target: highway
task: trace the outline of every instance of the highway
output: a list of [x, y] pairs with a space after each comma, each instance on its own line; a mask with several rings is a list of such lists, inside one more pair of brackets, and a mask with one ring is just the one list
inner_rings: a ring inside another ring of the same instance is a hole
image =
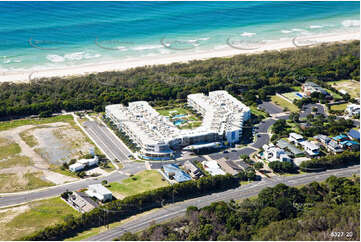
[[128, 155], [132, 155], [122, 142], [120, 142], [119, 138], [115, 137], [115, 135], [102, 124], [95, 121], [87, 121], [83, 123], [83, 126], [88, 133], [97, 144], [113, 161], [118, 160], [122, 162], [130, 160], [129, 159]]
[[360, 170], [360, 166], [359, 165], [346, 168], [326, 171], [318, 173], [306, 174], [292, 176], [278, 177], [270, 179], [265, 179], [248, 184], [238, 188], [225, 191], [176, 203], [168, 205], [159, 209], [157, 209], [152, 212], [139, 216], [132, 220], [121, 225], [86, 239], [94, 241], [96, 240], [109, 241], [114, 239], [126, 232], [137, 232], [145, 229], [151, 224], [164, 222], [177, 217], [184, 215], [187, 207], [192, 206], [203, 207], [209, 205], [214, 202], [220, 201], [239, 200], [257, 195], [261, 190], [267, 187], [272, 187], [280, 183], [283, 183], [290, 186], [296, 186], [306, 184], [315, 181], [322, 181], [331, 175], [340, 176], [352, 176], [352, 174], [359, 174]]

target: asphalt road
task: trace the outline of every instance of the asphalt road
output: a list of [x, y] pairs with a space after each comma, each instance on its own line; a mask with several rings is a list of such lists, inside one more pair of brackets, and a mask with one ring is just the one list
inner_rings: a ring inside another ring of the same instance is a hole
[[280, 107], [276, 105], [271, 102], [263, 102], [263, 103], [259, 105], [259, 107], [264, 109], [264, 110], [270, 114], [274, 114], [281, 113], [283, 112], [283, 108]]
[[[124, 174], [122, 174], [117, 171], [110, 174], [109, 176], [100, 178], [91, 178], [76, 182], [47, 188], [42, 190], [36, 191], [30, 191], [13, 195], [0, 196], [0, 207], [18, 204], [28, 202], [34, 200], [42, 199], [51, 197], [58, 196], [62, 193], [68, 190], [71, 191], [75, 191], [80, 189], [85, 188], [89, 185], [99, 183], [103, 180], [110, 182], [120, 181], [128, 177]], [[144, 163], [143, 166], [144, 168]]]
[[269, 142], [269, 135], [267, 134], [257, 134], [256, 142], [253, 144], [251, 146], [258, 149], [262, 148], [262, 147], [264, 144], [268, 144]]
[[104, 152], [108, 154], [108, 155], [110, 159], [122, 161], [121, 162], [129, 160], [128, 156], [131, 155], [131, 154], [124, 144], [120, 142], [118, 138], [114, 136], [114, 134], [107, 129], [103, 124], [98, 123], [95, 121], [87, 121], [83, 123], [83, 126], [90, 136], [95, 140], [97, 144]]
[[188, 206], [196, 206], [200, 208], [209, 205], [214, 202], [221, 201], [237, 200], [246, 198], [257, 195], [263, 188], [275, 186], [276, 184], [283, 183], [290, 186], [296, 186], [306, 184], [315, 181], [322, 181], [331, 175], [340, 176], [350, 176], [353, 174], [359, 174], [360, 170], [359, 165], [357, 166], [334, 170], [329, 170], [324, 172], [291, 176], [279, 177], [271, 179], [265, 179], [261, 181], [257, 181], [243, 186], [236, 189], [233, 189], [222, 192], [196, 198], [168, 205], [149, 213], [141, 215], [136, 218], [117, 227], [108, 230], [85, 240], [93, 240], [110, 241], [126, 232], [135, 232], [143, 230], [150, 226], [151, 224], [164, 222], [177, 217], [184, 215]]

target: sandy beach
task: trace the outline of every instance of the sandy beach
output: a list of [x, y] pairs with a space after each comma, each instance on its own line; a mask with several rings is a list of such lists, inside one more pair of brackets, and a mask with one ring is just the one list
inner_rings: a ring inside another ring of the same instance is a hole
[[355, 32], [333, 33], [328, 34], [298, 37], [291, 39], [285, 39], [277, 41], [273, 41], [253, 43], [247, 43], [235, 40], [229, 40], [228, 43], [218, 49], [212, 50], [205, 50], [181, 51], [175, 54], [171, 54], [158, 57], [149, 57], [120, 60], [116, 60], [109, 62], [97, 63], [85, 65], [73, 66], [65, 68], [38, 70], [3, 72], [0, 73], [0, 82], [28, 82], [33, 79], [43, 77], [62, 77], [78, 75], [84, 75], [108, 71], [119, 71], [131, 68], [149, 65], [168, 64], [176, 62], [187, 62], [193, 60], [202, 60], [217, 57], [229, 57], [240, 54], [248, 54], [261, 53], [265, 51], [280, 50], [303, 47], [310, 47], [318, 44], [325, 43], [337, 42], [355, 40], [360, 40], [360, 31]]

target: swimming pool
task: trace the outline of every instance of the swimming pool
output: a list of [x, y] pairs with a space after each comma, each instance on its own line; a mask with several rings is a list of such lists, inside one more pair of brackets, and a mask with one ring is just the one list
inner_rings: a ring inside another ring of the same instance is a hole
[[180, 125], [186, 122], [186, 120], [180, 119], [173, 122], [175, 125]]
[[302, 98], [303, 96], [303, 95], [297, 92], [296, 95]]
[[187, 116], [184, 114], [178, 114], [180, 115], [175, 115], [174, 118], [179, 118]]

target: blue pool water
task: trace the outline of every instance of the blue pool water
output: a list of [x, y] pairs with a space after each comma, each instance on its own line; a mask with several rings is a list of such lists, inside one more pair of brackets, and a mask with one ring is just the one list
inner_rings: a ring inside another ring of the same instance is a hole
[[181, 114], [177, 115], [175, 115], [174, 118], [178, 118], [185, 117], [187, 115]]
[[174, 121], [175, 126], [176, 125], [180, 125], [186, 122], [186, 120], [179, 119], [179, 120]]
[[296, 93], [296, 95], [302, 98], [304, 96], [302, 94], [298, 93]]

